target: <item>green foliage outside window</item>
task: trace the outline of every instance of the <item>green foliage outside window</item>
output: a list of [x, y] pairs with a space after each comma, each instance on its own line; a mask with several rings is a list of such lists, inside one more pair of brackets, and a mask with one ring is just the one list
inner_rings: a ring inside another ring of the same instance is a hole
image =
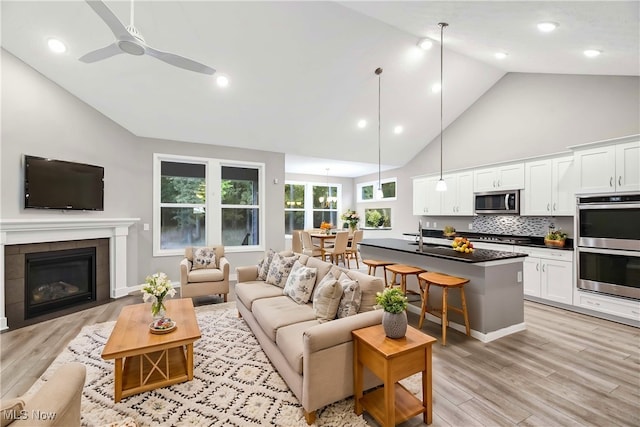
[[391, 208], [380, 208], [378, 209], [365, 209], [365, 227], [391, 227]]

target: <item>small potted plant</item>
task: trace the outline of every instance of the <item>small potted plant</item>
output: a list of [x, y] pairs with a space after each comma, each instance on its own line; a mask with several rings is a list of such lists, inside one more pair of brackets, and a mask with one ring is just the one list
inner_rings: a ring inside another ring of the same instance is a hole
[[448, 225], [444, 227], [443, 232], [443, 233], [445, 237], [454, 237], [456, 234], [456, 229], [452, 226]]
[[399, 288], [388, 288], [381, 292], [376, 293], [376, 303], [384, 310], [382, 323], [386, 336], [390, 338], [401, 338], [405, 336], [407, 327], [407, 320], [406, 309], [408, 304], [407, 299]]
[[550, 228], [548, 234], [544, 237], [544, 242], [546, 246], [557, 247], [564, 247], [566, 238], [567, 238], [567, 233], [559, 229]]

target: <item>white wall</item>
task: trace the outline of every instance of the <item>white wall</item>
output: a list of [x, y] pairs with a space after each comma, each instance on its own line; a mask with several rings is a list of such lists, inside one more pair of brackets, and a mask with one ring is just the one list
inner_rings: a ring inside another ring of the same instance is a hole
[[[444, 131], [443, 167], [445, 171], [460, 169], [566, 151], [568, 146], [640, 133], [640, 78], [623, 76], [600, 76], [508, 73]], [[416, 232], [418, 217], [412, 215], [412, 177], [439, 172], [440, 151], [439, 138], [436, 138], [411, 161], [403, 167], [381, 173], [383, 177], [398, 176], [397, 201], [378, 205], [393, 208], [393, 230], [383, 233], [389, 237], [398, 237], [404, 232]], [[452, 222], [466, 225], [471, 218], [436, 217], [438, 228]], [[377, 175], [368, 175], [356, 179], [354, 184], [377, 179]], [[358, 209], [365, 209], [362, 203]]]
[[[235, 148], [221, 145], [197, 144], [137, 137], [84, 103], [34, 70], [6, 51], [2, 50], [2, 110], [0, 190], [0, 219], [21, 219], [60, 216], [102, 217], [106, 218], [123, 217], [141, 218], [141, 222], [131, 227], [128, 242], [128, 287], [143, 283], [145, 275], [158, 271], [164, 271], [175, 281], [179, 280], [179, 257], [152, 257], [152, 231], [142, 231], [142, 223], [152, 224], [152, 182], [153, 152], [262, 162], [266, 165], [265, 248], [284, 249], [284, 215], [282, 206], [284, 175], [284, 154]], [[95, 164], [105, 167], [105, 210], [101, 212], [70, 212], [23, 209], [22, 170], [22, 154], [27, 154]], [[228, 254], [232, 267], [254, 263], [262, 256], [262, 252]], [[220, 144], [232, 145], [234, 141], [220, 141]], [[216, 141], [216, 135], [211, 135], [212, 141]], [[279, 184], [273, 184], [276, 177]]]

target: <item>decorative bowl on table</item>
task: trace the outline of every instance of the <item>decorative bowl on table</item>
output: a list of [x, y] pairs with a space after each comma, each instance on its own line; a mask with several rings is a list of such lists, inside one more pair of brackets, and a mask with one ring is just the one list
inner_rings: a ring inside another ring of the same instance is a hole
[[162, 318], [153, 321], [149, 325], [150, 332], [154, 334], [165, 334], [171, 332], [176, 329], [177, 325], [175, 321], [174, 321], [169, 318]]

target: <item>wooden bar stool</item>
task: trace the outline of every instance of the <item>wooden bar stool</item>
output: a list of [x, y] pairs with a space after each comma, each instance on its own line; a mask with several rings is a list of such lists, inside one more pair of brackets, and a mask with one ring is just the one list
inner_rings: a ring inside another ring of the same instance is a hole
[[[418, 329], [422, 329], [425, 313], [428, 312], [441, 318], [442, 324], [442, 345], [446, 346], [446, 331], [448, 324], [448, 311], [454, 311], [463, 315], [466, 329], [466, 335], [470, 337], [470, 328], [465, 295], [463, 286], [470, 281], [468, 279], [456, 277], [441, 273], [433, 272], [424, 272], [419, 275], [420, 288], [423, 292], [421, 312]], [[441, 308], [428, 309], [428, 301], [429, 287], [432, 285], [442, 287], [442, 304]], [[454, 288], [460, 289], [461, 300], [462, 308], [449, 305], [447, 300], [448, 290]]]
[[419, 274], [427, 272], [423, 268], [416, 267], [403, 264], [396, 264], [386, 267], [387, 271], [393, 272], [391, 287], [396, 285], [396, 279], [397, 275], [400, 275], [400, 286], [402, 291], [405, 296], [407, 292], [406, 287], [406, 282], [407, 276], [411, 275], [415, 275], [419, 284]]
[[366, 259], [361, 261], [368, 266], [368, 274], [374, 276], [375, 276], [377, 267], [382, 267], [384, 272], [385, 287], [389, 286], [388, 285], [387, 278], [387, 266], [395, 264], [395, 262], [379, 260]]

